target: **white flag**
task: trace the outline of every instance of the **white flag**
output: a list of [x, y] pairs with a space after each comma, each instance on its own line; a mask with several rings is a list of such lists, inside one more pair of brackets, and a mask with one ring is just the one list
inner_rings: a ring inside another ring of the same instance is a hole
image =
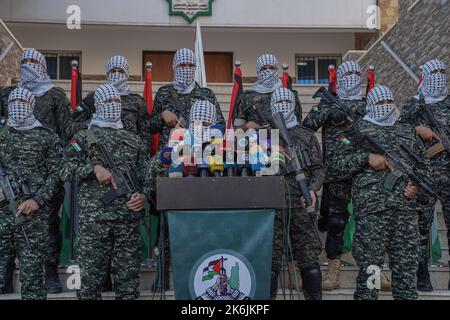
[[202, 87], [207, 87], [206, 74], [204, 58], [203, 45], [202, 40], [201, 29], [199, 21], [197, 21], [196, 28], [195, 49], [195, 53], [197, 64], [196, 72], [195, 77], [196, 82]]

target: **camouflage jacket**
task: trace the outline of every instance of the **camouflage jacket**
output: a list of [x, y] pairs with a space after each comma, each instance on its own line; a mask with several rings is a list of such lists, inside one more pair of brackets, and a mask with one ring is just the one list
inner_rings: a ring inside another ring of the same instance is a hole
[[[246, 90], [242, 95], [239, 100], [233, 113], [233, 125], [236, 127], [242, 126], [244, 124], [251, 121], [259, 123], [257, 116], [252, 108], [255, 104], [257, 109], [261, 109], [266, 118], [266, 119], [272, 116], [271, 107], [271, 99], [272, 93], [259, 93], [255, 91], [250, 90]], [[302, 109], [300, 101], [298, 95], [297, 91], [293, 90], [292, 91], [294, 94], [296, 102], [296, 109], [295, 113], [300, 124], [302, 117]], [[266, 123], [259, 125], [268, 125]]]
[[173, 111], [178, 117], [182, 116], [188, 126], [189, 121], [189, 115], [192, 105], [196, 99], [201, 99], [208, 100], [216, 106], [217, 118], [217, 123], [225, 128], [225, 121], [218, 102], [213, 91], [207, 88], [202, 88], [197, 84], [190, 94], [182, 95], [183, 94], [178, 94], [174, 88], [173, 84], [169, 84], [160, 88], [156, 94], [154, 101], [154, 108], [149, 122], [150, 128], [153, 133], [160, 132], [159, 144], [159, 148], [166, 145], [169, 139], [170, 133], [172, 128], [167, 127], [162, 117], [162, 111]]
[[68, 142], [74, 129], [73, 130], [74, 124], [72, 118], [71, 105], [69, 100], [66, 95], [65, 91], [61, 88], [53, 87], [40, 97], [36, 97], [36, 103], [34, 111], [35, 117], [46, 127], [51, 129], [56, 132], [64, 144]]
[[[312, 108], [311, 112], [306, 116], [302, 125], [316, 132], [322, 127], [322, 142], [324, 163], [326, 170], [326, 176], [325, 183], [348, 180], [352, 177], [343, 173], [337, 173], [329, 161], [335, 157], [336, 149], [341, 148], [341, 144], [338, 143], [340, 136], [345, 135], [349, 124], [348, 122], [341, 126], [334, 126], [328, 118], [331, 105], [323, 101], [321, 101], [316, 107]], [[363, 100], [339, 100], [349, 108], [353, 110], [356, 110], [362, 114], [365, 114], [366, 103], [364, 98]]]
[[9, 95], [11, 92], [16, 87], [11, 86], [9, 87], [0, 87], [0, 117], [5, 118], [7, 118], [8, 100]]
[[[352, 200], [355, 210], [359, 214], [368, 214], [392, 209], [405, 210], [410, 210], [416, 208], [416, 198], [409, 200], [403, 194], [408, 182], [408, 177], [401, 177], [391, 192], [384, 188], [384, 183], [391, 171], [388, 169], [381, 171], [375, 171], [368, 163], [369, 154], [373, 152], [368, 147], [366, 143], [354, 144], [357, 139], [356, 134], [352, 131], [354, 133], [346, 136], [350, 143], [340, 142], [342, 147], [338, 149], [336, 155], [331, 163], [337, 172], [343, 174], [349, 174], [353, 177], [352, 184]], [[418, 174], [431, 181], [431, 168], [428, 160], [425, 155], [425, 151], [416, 134], [414, 127], [406, 123], [398, 121], [393, 127], [381, 127], [361, 119], [356, 125], [361, 134], [368, 134], [372, 137], [379, 143], [383, 145], [391, 152], [399, 149], [400, 143], [408, 146], [422, 161], [415, 166]]]
[[[426, 121], [425, 122], [424, 112], [421, 108], [418, 99], [412, 98], [402, 107], [401, 120], [411, 124], [415, 127], [422, 125], [429, 127], [432, 129]], [[447, 128], [447, 133], [450, 139], [450, 130], [448, 129], [450, 125], [450, 95], [447, 98], [440, 102], [428, 106], [435, 119], [443, 126]], [[444, 151], [430, 160], [431, 164], [435, 170], [443, 169], [448, 171], [450, 168], [450, 154], [444, 150]], [[424, 142], [425, 147], [428, 148], [435, 144], [438, 141], [434, 141], [430, 142]]]
[[61, 180], [66, 181], [76, 180], [80, 181], [79, 198], [80, 219], [87, 221], [112, 220], [132, 220], [139, 219], [142, 213], [134, 213], [126, 208], [126, 195], [116, 199], [109, 205], [104, 205], [99, 199], [111, 189], [112, 185], [100, 185], [94, 173], [94, 165], [101, 165], [109, 170], [108, 166], [99, 154], [92, 141], [96, 139], [108, 150], [116, 167], [126, 170], [133, 170], [141, 183], [141, 192], [149, 196], [151, 189], [149, 174], [149, 162], [148, 153], [139, 136], [123, 129], [118, 130], [107, 128], [92, 127], [91, 129], [81, 131], [76, 134], [69, 145], [65, 149], [60, 170]]
[[[320, 146], [314, 132], [301, 126], [297, 126], [288, 130], [294, 146], [298, 146], [302, 143], [304, 143], [309, 152], [310, 162], [311, 160], [311, 166], [307, 168], [305, 173], [307, 177], [310, 190], [316, 191], [317, 193], [322, 186], [325, 176], [325, 170], [323, 166]], [[293, 171], [285, 176], [291, 199], [291, 207], [300, 207], [300, 199], [302, 195], [299, 189], [295, 177], [296, 175]], [[289, 206], [289, 197], [287, 192], [286, 197], [286, 202]]]
[[21, 131], [8, 127], [3, 127], [0, 131], [0, 148], [2, 151], [0, 154], [0, 163], [12, 181], [17, 182], [17, 169], [27, 182], [32, 196], [41, 208], [47, 206], [57, 191], [61, 181], [60, 181], [58, 172], [62, 149], [59, 138], [52, 130], [42, 127], [35, 128], [30, 130]]
[[[151, 142], [151, 135], [148, 123], [149, 117], [145, 100], [139, 94], [128, 94], [130, 95], [121, 96], [122, 112], [122, 120], [125, 130], [130, 131], [140, 136], [144, 143], [150, 148]], [[87, 129], [92, 117], [95, 112], [94, 99], [94, 93], [90, 92], [83, 100], [82, 106], [84, 110], [73, 113], [73, 120], [77, 123], [83, 123], [76, 129], [80, 130]]]

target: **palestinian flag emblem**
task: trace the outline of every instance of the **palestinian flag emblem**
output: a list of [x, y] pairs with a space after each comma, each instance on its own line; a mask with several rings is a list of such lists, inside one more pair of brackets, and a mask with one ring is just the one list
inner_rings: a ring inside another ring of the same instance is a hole
[[210, 262], [209, 262], [207, 267], [203, 269], [203, 272], [202, 281], [205, 281], [213, 279], [214, 276], [219, 275], [220, 275], [222, 270], [223, 270], [223, 260], [221, 259], [217, 260], [214, 260]]
[[246, 258], [237, 252], [230, 250], [221, 249], [211, 251], [199, 258], [191, 270], [189, 288], [191, 292], [191, 298], [197, 300], [244, 300], [253, 299], [255, 295], [256, 283], [256, 277], [252, 266]]
[[74, 138], [70, 141], [70, 145], [74, 151], [75, 150], [78, 154], [81, 150], [81, 147], [80, 146], [75, 138]]

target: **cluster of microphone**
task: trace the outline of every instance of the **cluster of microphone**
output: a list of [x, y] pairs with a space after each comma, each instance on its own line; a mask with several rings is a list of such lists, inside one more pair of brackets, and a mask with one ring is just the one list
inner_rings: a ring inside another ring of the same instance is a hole
[[256, 130], [250, 130], [240, 135], [234, 135], [230, 138], [224, 139], [225, 133], [223, 127], [219, 125], [214, 125], [209, 128], [208, 141], [196, 142], [192, 133], [186, 130], [183, 133], [172, 135], [167, 147], [163, 148], [160, 153], [160, 161], [168, 177], [172, 178], [193, 177], [222, 177], [278, 175], [285, 164], [285, 156], [278, 149], [278, 147], [272, 146], [270, 139], [262, 139]]

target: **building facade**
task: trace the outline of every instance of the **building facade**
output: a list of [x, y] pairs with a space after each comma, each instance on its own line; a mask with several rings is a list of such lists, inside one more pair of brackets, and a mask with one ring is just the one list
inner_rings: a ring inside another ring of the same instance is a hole
[[[54, 79], [66, 79], [70, 73], [70, 60], [79, 59], [83, 77], [87, 79], [100, 79], [104, 77], [106, 60], [113, 54], [121, 54], [129, 59], [131, 80], [141, 80], [146, 60], [154, 63], [153, 76], [156, 81], [170, 81], [172, 77], [171, 63], [174, 51], [182, 47], [194, 48], [195, 30], [195, 20], [201, 21], [207, 80], [220, 83], [231, 82], [234, 61], [240, 59], [245, 80], [249, 81], [256, 76], [255, 60], [258, 55], [269, 52], [277, 56], [281, 64], [287, 63], [296, 82], [306, 84], [327, 82], [329, 64], [339, 64], [346, 51], [364, 48], [379, 32], [373, 25], [374, 15], [373, 6], [380, 5], [395, 9], [396, 1], [356, 0], [275, 0], [271, 1], [251, 0], [118, 0], [100, 1], [78, 0], [1, 0], [0, 5], [0, 17], [24, 47], [33, 47], [45, 53], [49, 67], [49, 72]], [[79, 19], [81, 29], [71, 29]], [[390, 16], [393, 10], [380, 10]]]

